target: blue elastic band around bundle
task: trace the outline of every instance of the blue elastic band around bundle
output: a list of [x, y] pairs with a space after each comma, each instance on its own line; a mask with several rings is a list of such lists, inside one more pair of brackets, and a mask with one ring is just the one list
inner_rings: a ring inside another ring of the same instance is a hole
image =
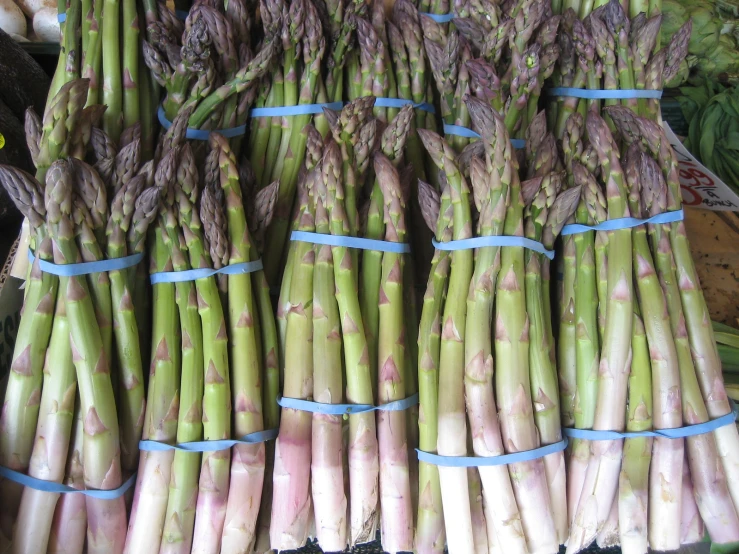
[[343, 106], [343, 102], [337, 101], [338, 102], [310, 104], [300, 104], [292, 106], [270, 107], [252, 108], [249, 113], [249, 117], [254, 118], [272, 117], [293, 116], [315, 114], [322, 114], [324, 108], [335, 110], [341, 110]]
[[[55, 275], [62, 277], [72, 277], [126, 269], [135, 266], [143, 260], [144, 253], [138, 253], [132, 255], [120, 258], [108, 259], [98, 261], [69, 264], [56, 264], [43, 260], [39, 260], [39, 266], [42, 272]], [[32, 265], [36, 259], [29, 248], [28, 255], [29, 261]]]
[[405, 99], [395, 98], [377, 97], [375, 101], [374, 107], [397, 108], [401, 108], [409, 104], [413, 106], [413, 108], [428, 112], [433, 114], [435, 113], [435, 109], [433, 105], [426, 102], [416, 103], [411, 100]]
[[[444, 134], [449, 135], [460, 136], [466, 138], [475, 138], [479, 139], [482, 138], [480, 134], [469, 128], [445, 123], [443, 127]], [[516, 149], [525, 149], [525, 140], [521, 139], [510, 139], [511, 145]]]
[[536, 460], [551, 454], [563, 451], [568, 446], [568, 440], [566, 436], [560, 441], [553, 444], [544, 446], [536, 449], [491, 457], [445, 456], [430, 453], [416, 449], [419, 461], [442, 467], [460, 467], [464, 468], [506, 465]]
[[631, 228], [646, 224], [664, 224], [682, 221], [684, 218], [684, 211], [682, 209], [674, 211], [662, 213], [646, 219], [633, 218], [631, 217], [614, 219], [605, 221], [597, 225], [591, 226], [579, 224], [569, 224], [564, 227], [560, 234], [564, 236], [592, 231], [610, 231]]
[[176, 444], [174, 445], [151, 440], [141, 440], [139, 443], [139, 450], [144, 451], [161, 451], [176, 450], [188, 452], [211, 452], [227, 450], [234, 446], [245, 445], [253, 445], [276, 439], [278, 435], [279, 429], [269, 429], [248, 434], [238, 439], [230, 439], [203, 441], [196, 441]]
[[419, 15], [428, 17], [438, 23], [448, 23], [452, 21], [455, 17], [454, 13], [440, 14], [436, 14], [424, 12], [420, 12]]
[[93, 498], [104, 500], [112, 500], [120, 497], [135, 484], [136, 478], [135, 472], [118, 488], [109, 490], [85, 489], [77, 489], [70, 486], [50, 481], [40, 479], [0, 466], [0, 476], [26, 487], [44, 492], [63, 494], [81, 494]]
[[591, 90], [566, 87], [557, 87], [546, 90], [549, 96], [566, 97], [572, 97], [584, 99], [660, 99], [662, 96], [662, 90], [626, 89], [606, 90], [602, 90], [595, 89]]
[[331, 235], [302, 231], [293, 231], [290, 238], [291, 241], [296, 241], [331, 246], [352, 248], [364, 250], [377, 251], [401, 254], [406, 254], [411, 252], [410, 244], [406, 243], [400, 243], [356, 237]]
[[[246, 125], [242, 125], [230, 128], [213, 130], [204, 130], [187, 128], [186, 133], [186, 139], [206, 141], [209, 140], [209, 137], [212, 132], [216, 132], [225, 137], [226, 138], [232, 138], [242, 136], [246, 134]], [[162, 106], [160, 105], [157, 112], [158, 119], [163, 128], [167, 130], [171, 127], [172, 123], [167, 119]]]
[[188, 11], [176, 9], [175, 12], [176, 17], [181, 20], [184, 21], [186, 20], [189, 14], [189, 12]]
[[401, 400], [391, 402], [377, 406], [360, 404], [331, 404], [315, 402], [307, 400], [285, 397], [278, 397], [277, 402], [282, 408], [296, 409], [302, 411], [327, 415], [348, 415], [378, 411], [403, 411], [419, 403], [419, 393], [413, 395]]
[[483, 236], [471, 238], [444, 242], [439, 242], [432, 238], [432, 245], [438, 250], [451, 251], [473, 249], [484, 247], [499, 246], [503, 247], [507, 246], [518, 247], [522, 247], [542, 254], [553, 261], [555, 254], [554, 250], [547, 250], [542, 243], [524, 237], [514, 236]]
[[594, 441], [627, 439], [631, 438], [648, 437], [678, 439], [709, 433], [721, 427], [733, 424], [736, 420], [737, 416], [737, 407], [735, 403], [729, 399], [731, 407], [730, 412], [718, 418], [702, 423], [677, 428], [669, 429], [652, 430], [639, 432], [627, 432], [592, 430], [569, 428], [563, 428], [563, 432], [566, 436], [577, 439], [582, 439]]
[[59, 23], [64, 23], [66, 20], [66, 13], [58, 13], [57, 18]]
[[263, 265], [261, 259], [255, 261], [245, 262], [229, 265], [219, 269], [201, 268], [182, 271], [162, 272], [150, 274], [150, 280], [151, 284], [166, 283], [172, 283], [192, 281], [213, 276], [218, 274], [233, 275], [252, 273], [263, 269]]

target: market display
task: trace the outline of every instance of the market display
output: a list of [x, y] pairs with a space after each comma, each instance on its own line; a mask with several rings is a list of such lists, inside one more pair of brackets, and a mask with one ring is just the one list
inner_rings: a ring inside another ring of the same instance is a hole
[[[691, 74], [716, 79], [730, 48], [706, 7], [639, 1], [510, 0], [502, 2], [291, 0], [195, 1], [187, 12], [149, 0], [68, 0], [60, 11], [61, 52], [43, 113], [25, 94], [25, 141], [36, 172], [0, 164], [0, 183], [25, 218], [26, 232], [17, 256], [28, 257], [23, 303], [0, 419], [0, 548], [12, 552], [265, 552], [297, 550], [312, 542], [326, 552], [343, 551], [378, 540], [377, 551], [463, 554], [580, 552], [591, 546], [619, 546], [626, 554], [673, 550], [705, 539], [729, 549], [739, 542], [739, 436], [728, 394], [735, 386], [737, 331], [711, 322], [684, 227], [678, 161], [660, 121], [661, 90], [687, 75], [690, 56], [705, 56]], [[691, 115], [688, 144], [715, 173], [735, 185], [733, 89], [711, 83], [683, 90], [683, 109]], [[25, 1], [22, 10], [39, 18], [46, 5]]]

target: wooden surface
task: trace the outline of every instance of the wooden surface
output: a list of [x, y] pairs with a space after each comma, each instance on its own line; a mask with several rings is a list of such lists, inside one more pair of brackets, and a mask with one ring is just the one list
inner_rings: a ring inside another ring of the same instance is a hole
[[735, 327], [739, 318], [739, 216], [732, 212], [718, 212], [687, 208], [686, 213], [686, 223], [694, 259], [712, 319]]

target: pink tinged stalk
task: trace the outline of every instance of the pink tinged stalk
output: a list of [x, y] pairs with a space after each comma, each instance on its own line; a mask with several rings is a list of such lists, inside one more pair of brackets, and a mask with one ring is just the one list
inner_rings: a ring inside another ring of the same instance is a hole
[[472, 528], [475, 554], [487, 554], [489, 550], [488, 533], [488, 526], [483, 506], [483, 500], [482, 485], [477, 468], [467, 468], [469, 487], [469, 500], [471, 512]]
[[[47, 549], [47, 554], [83, 554], [87, 527], [87, 509], [84, 495], [72, 494], [63, 494], [57, 503], [52, 523]], [[82, 490], [84, 486], [82, 462], [82, 443], [83, 439], [82, 420], [80, 413], [79, 398], [77, 398], [75, 410], [75, 425], [73, 430], [68, 453], [65, 484], [74, 488]]]
[[682, 476], [682, 467], [684, 459], [684, 439], [677, 439], [655, 438], [650, 469], [649, 516], [649, 542], [652, 549], [661, 551], [666, 550], [677, 550], [680, 546], [679, 524], [681, 517]]
[[[606, 316], [599, 371], [598, 395], [593, 428], [597, 430], [624, 430], [625, 424], [627, 386], [630, 367], [633, 308], [632, 238], [630, 229], [608, 232], [607, 299]], [[623, 440], [609, 441], [592, 441], [591, 456], [583, 488], [571, 530], [567, 550], [569, 554], [577, 552], [592, 542], [609, 515], [617, 491], [623, 447]], [[625, 186], [617, 147], [603, 119], [591, 111], [587, 117], [586, 128], [596, 151], [601, 165], [608, 169], [605, 178], [609, 220], [629, 216]]]
[[[310, 482], [312, 418], [310, 413], [288, 408], [282, 410], [279, 435], [276, 442], [273, 478], [273, 495], [270, 534], [271, 547], [277, 550], [301, 548], [308, 537], [311, 515]], [[290, 304], [286, 314], [284, 377], [283, 395], [287, 397], [307, 399], [313, 395], [313, 349], [312, 345], [313, 327], [313, 276], [315, 253], [310, 243], [295, 243], [295, 257], [291, 282]], [[309, 192], [313, 179], [320, 178], [320, 174], [313, 170], [299, 188], [297, 201], [301, 208], [299, 230], [314, 231], [314, 219]]]
[[[481, 466], [477, 468], [482, 483], [485, 513], [488, 525], [488, 540], [503, 552], [513, 554], [527, 552], [526, 542], [507, 466]], [[467, 408], [474, 453], [478, 456], [498, 456], [505, 453], [501, 437], [492, 385], [493, 360], [490, 355], [484, 363], [480, 352], [467, 366], [465, 384]], [[490, 540], [493, 535], [495, 540]]]
[[607, 548], [617, 546], [620, 544], [619, 531], [619, 514], [618, 497], [615, 497], [612, 507], [607, 520], [598, 534], [596, 541], [599, 548]]
[[[40, 405], [36, 436], [28, 470], [30, 476], [49, 481], [60, 483], [64, 478], [75, 407], [76, 378], [69, 342], [69, 328], [64, 307], [64, 300], [60, 297], [57, 301], [51, 339], [44, 366], [44, 385]], [[24, 487], [14, 535], [13, 552], [46, 552], [56, 505], [60, 495]]]
[[569, 468], [567, 480], [568, 520], [571, 526], [573, 524], [581, 494], [582, 492], [589, 462], [591, 445], [589, 441], [576, 439], [572, 443], [568, 462]]
[[[343, 428], [343, 416], [313, 413], [312, 421], [311, 485], [316, 528], [315, 535], [321, 548], [327, 552], [344, 551], [348, 545], [347, 530], [347, 499], [345, 491]], [[313, 377], [313, 398], [318, 402], [329, 404], [343, 402], [342, 365], [342, 340], [338, 307], [335, 295], [335, 285], [332, 250], [330, 246], [315, 244], [314, 249], [316, 255], [313, 284], [313, 361], [315, 370]], [[316, 182], [316, 232], [325, 234], [329, 232], [329, 222], [326, 207], [326, 191], [321, 180]]]
[[694, 488], [689, 469], [688, 457], [690, 449], [690, 444], [686, 450], [686, 459], [683, 465], [682, 498], [682, 503], [680, 527], [680, 541], [682, 545], [697, 543], [702, 541], [705, 534], [705, 529], [694, 495]]
[[[152, 286], [153, 320], [152, 324], [153, 336], [145, 420], [142, 439], [175, 443], [179, 409], [179, 379], [180, 367], [179, 316], [176, 302], [175, 285], [171, 283], [163, 283]], [[174, 449], [160, 452], [141, 451], [138, 472], [125, 549], [128, 554], [158, 552], [165, 522], [172, 462], [174, 458]], [[151, 271], [173, 271], [173, 265], [165, 244], [165, 229], [161, 225], [155, 229], [155, 243]], [[172, 153], [170, 160], [173, 164], [176, 157]]]
[[[413, 550], [414, 520], [411, 491], [406, 420], [406, 413], [402, 411], [379, 411], [377, 421], [380, 471], [379, 475], [382, 541], [383, 548], [392, 554]], [[406, 263], [401, 254], [384, 253], [382, 259], [382, 272], [379, 293], [378, 375], [378, 403], [384, 404], [406, 398], [406, 383], [404, 377], [407, 352], [405, 340], [403, 277]], [[374, 163], [375, 170], [384, 198], [385, 240], [392, 242], [405, 242], [405, 207], [397, 171], [385, 156], [377, 153]]]
[[221, 552], [247, 552], [252, 550], [255, 537], [255, 531], [262, 493], [265, 469], [265, 449], [264, 444], [237, 447], [233, 449], [231, 463], [230, 486], [224, 526], [221, 544]]

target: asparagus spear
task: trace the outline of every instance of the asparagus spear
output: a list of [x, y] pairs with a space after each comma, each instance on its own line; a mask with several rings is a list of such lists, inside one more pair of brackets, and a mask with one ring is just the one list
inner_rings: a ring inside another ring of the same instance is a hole
[[[312, 417], [311, 487], [315, 513], [316, 534], [319, 544], [324, 551], [337, 551], [347, 548], [347, 500], [344, 487], [342, 417], [314, 413]], [[335, 294], [335, 281], [331, 246], [314, 245], [315, 262], [313, 285], [313, 396], [316, 401], [327, 403], [339, 403], [343, 402], [342, 377], [342, 346], [339, 310]], [[324, 180], [320, 178], [314, 180], [315, 208], [315, 229], [317, 233], [330, 234], [330, 221], [327, 209], [327, 188]]]
[[[271, 526], [270, 531], [271, 545], [277, 549], [296, 548], [302, 547], [307, 537], [311, 505], [309, 496], [311, 450], [309, 442], [311, 435], [311, 413], [283, 408], [280, 424], [280, 434], [276, 442]], [[289, 299], [289, 310], [286, 315], [283, 395], [292, 398], [308, 398], [312, 393], [311, 381], [313, 376], [312, 338], [314, 249], [308, 243], [296, 242]], [[314, 181], [321, 177], [315, 168], [309, 173], [298, 192], [299, 219], [298, 230], [311, 231], [315, 228], [314, 217], [313, 195]]]
[[[419, 326], [418, 343], [418, 372], [420, 407], [419, 418], [419, 449], [434, 453], [437, 447], [438, 371], [440, 350], [441, 316], [451, 258], [446, 250], [436, 250], [433, 258]], [[416, 540], [416, 546], [421, 554], [443, 552], [445, 539], [438, 466], [421, 462], [419, 469], [419, 497]], [[441, 196], [428, 184], [419, 181], [419, 203], [428, 227], [435, 229], [436, 240], [448, 242], [451, 238], [451, 204], [447, 188]]]
[[[44, 220], [46, 213], [41, 185], [31, 176], [15, 168], [2, 166], [0, 170], [0, 182], [17, 207], [29, 222], [31, 232], [35, 237], [35, 260], [30, 269], [21, 317], [13, 353], [0, 423], [0, 465], [19, 471], [27, 471], [33, 447], [33, 437], [37, 426], [44, 360], [52, 329], [53, 312], [57, 297], [58, 277], [41, 271], [38, 260], [52, 260], [52, 246]], [[0, 511], [2, 531], [8, 538], [12, 537], [12, 528], [21, 498], [22, 487], [10, 481], [2, 481], [2, 495], [5, 500]]]
[[[698, 510], [714, 542], [721, 544], [736, 541], [739, 528], [736, 514], [719, 460], [715, 438], [705, 434], [686, 438], [686, 460], [690, 467], [690, 473]], [[688, 338], [669, 239], [669, 225], [649, 225], [649, 233], [660, 282], [664, 291], [676, 348], [679, 368], [683, 418], [688, 425], [709, 421], [698, 384]], [[641, 199], [644, 211], [651, 215], [664, 212], [668, 194], [667, 187], [658, 165], [651, 157], [644, 156], [642, 160], [642, 184]], [[691, 505], [691, 500], [683, 497], [683, 514], [686, 504]]]
[[[91, 297], [84, 279], [77, 277], [61, 277], [60, 282], [66, 304], [70, 328], [71, 343], [81, 398], [85, 438], [83, 451], [85, 484], [89, 488], [109, 489], [121, 486], [121, 477], [118, 423], [111, 380], [100, 333], [97, 329]], [[55, 245], [54, 256], [56, 263], [73, 263], [79, 259], [79, 252], [71, 234], [72, 200], [72, 169], [68, 162], [58, 161], [53, 163], [47, 175], [46, 205], [49, 230]], [[86, 503], [89, 516], [88, 551], [119, 552], [123, 549], [126, 531], [126, 516], [124, 498], [109, 501], [87, 498]], [[91, 229], [83, 229], [84, 233], [91, 233]]]
[[[264, 429], [261, 391], [263, 369], [268, 352], [261, 352], [259, 322], [264, 319], [257, 306], [256, 294], [253, 290], [254, 282], [249, 274], [228, 276], [229, 327], [235, 420], [235, 434], [241, 436]], [[264, 477], [265, 444], [234, 447], [231, 474], [231, 482], [222, 543], [222, 552], [234, 552], [246, 546], [248, 551], [255, 540], [255, 530]], [[238, 182], [239, 176], [235, 158], [229, 147], [228, 142], [219, 135], [212, 134], [210, 143], [218, 148], [219, 178], [217, 184], [225, 195], [228, 223], [216, 227], [227, 228], [230, 246], [228, 262], [234, 264], [252, 260], [254, 247], [248, 230], [241, 191]], [[203, 213], [203, 221], [210, 219], [217, 223], [224, 215], [219, 214], [220, 204], [210, 202], [212, 215]], [[205, 208], [206, 203], [201, 203], [201, 213]]]
[[[67, 455], [73, 422], [76, 387], [76, 378], [69, 338], [70, 331], [63, 298], [58, 298], [44, 372], [44, 382], [39, 407], [39, 416], [33, 452], [30, 459], [28, 471], [29, 476], [61, 483], [65, 475]], [[44, 492], [25, 486], [19, 509], [13, 541], [18, 552], [46, 552], [56, 505], [60, 494]]]
[[[227, 328], [217, 284], [213, 276], [194, 281], [198, 297], [198, 310], [201, 319], [203, 335], [204, 377], [203, 420], [204, 440], [228, 439], [231, 435], [231, 417], [230, 382]], [[203, 453], [192, 548], [194, 552], [212, 552], [219, 548], [225, 518], [229, 482], [230, 450]], [[174, 192], [179, 224], [182, 229], [191, 267], [195, 268], [210, 267], [211, 262], [204, 246], [200, 218], [193, 207], [198, 195], [197, 175], [192, 151], [187, 143], [182, 150], [177, 173], [178, 186]]]
[[[500, 267], [500, 246], [479, 248], [475, 255], [475, 266], [467, 302], [465, 353], [465, 395], [474, 451], [477, 456], [497, 456], [504, 453], [493, 388], [492, 327], [493, 296]], [[475, 203], [480, 213], [478, 235], [483, 236], [498, 235], [502, 233], [509, 196], [513, 169], [511, 144], [494, 135], [499, 140], [483, 141], [487, 150], [485, 159], [473, 158], [470, 164], [470, 177]], [[489, 538], [494, 537], [498, 546], [512, 552], [527, 552], [526, 541], [508, 470], [505, 466], [478, 467], [483, 489]], [[484, 125], [485, 112], [478, 110], [474, 101], [469, 99], [470, 112], [475, 125]], [[491, 134], [497, 131], [494, 127]]]
[[[553, 444], [562, 440], [557, 380], [550, 353], [553, 346], [549, 342], [546, 323], [548, 314], [544, 307], [542, 269], [544, 255], [526, 251], [526, 300], [530, 323], [529, 329], [530, 343], [529, 355], [532, 391], [536, 391], [533, 400], [538, 408], [534, 416], [542, 443]], [[528, 207], [525, 234], [530, 238], [538, 239], [549, 249], [553, 248], [555, 239], [576, 208], [580, 195], [580, 187], [574, 187], [558, 195], [564, 175], [553, 173], [543, 179], [541, 191]], [[544, 463], [555, 525], [559, 543], [565, 543], [568, 534], [567, 505], [564, 454], [560, 452], [545, 456]]]
[[[377, 344], [379, 328], [379, 295], [383, 253], [366, 249], [362, 254], [360, 299], [370, 359], [370, 368], [374, 391], [377, 391]], [[400, 163], [408, 134], [413, 110], [411, 106], [405, 106], [383, 133], [381, 141], [381, 146], [383, 153], [396, 163]], [[383, 240], [385, 229], [383, 218], [383, 197], [378, 179], [375, 177], [374, 183], [370, 197], [364, 236], [369, 239]]]
[[[47, 552], [57, 554], [69, 554], [84, 553], [87, 525], [87, 513], [85, 496], [76, 494], [66, 494], [61, 496], [56, 506], [49, 539]], [[74, 411], [74, 425], [69, 446], [64, 482], [68, 486], [81, 490], [85, 487], [84, 483], [82, 461], [83, 425], [79, 395], [79, 391], [76, 396]]]
[[[682, 415], [676, 392], [680, 386], [678, 360], [666, 305], [646, 236], [646, 226], [634, 227], [632, 232], [634, 249], [633, 260], [641, 310], [644, 317], [644, 325], [650, 348], [654, 407], [653, 422], [656, 429], [682, 426]], [[680, 519], [680, 496], [682, 489], [682, 465], [684, 458], [684, 440], [657, 438], [653, 442], [652, 459], [650, 468], [651, 484], [649, 492], [649, 544], [664, 550], [679, 548], [679, 533], [675, 527]], [[638, 145], [632, 145], [625, 156], [624, 169], [630, 190], [629, 195], [630, 211], [637, 217], [643, 216], [640, 199], [645, 155], [640, 152]]]
[[[172, 283], [156, 283], [152, 288], [153, 321], [152, 326], [152, 348], [144, 429], [142, 437], [149, 440], [172, 443], [176, 440], [178, 419], [176, 411], [180, 399], [179, 386], [179, 377], [181, 369], [180, 324], [176, 299], [176, 286]], [[170, 475], [174, 453], [173, 449], [159, 452], [141, 452], [138, 475], [126, 542], [126, 552], [135, 553], [157, 548], [161, 540], [167, 509]], [[162, 157], [155, 174], [155, 182], [160, 191], [165, 205], [171, 205], [173, 201], [171, 190], [174, 184], [180, 148], [172, 148]], [[155, 227], [150, 272], [173, 271], [173, 260], [167, 244], [166, 230], [160, 225]]]
[[[365, 543], [374, 537], [377, 524], [379, 464], [375, 417], [370, 413], [351, 415], [349, 419], [349, 445], [348, 449], [350, 492], [350, 514], [351, 544]], [[346, 247], [332, 247], [337, 298], [344, 342], [344, 363], [347, 371], [346, 380], [347, 399], [349, 403], [373, 404], [372, 388], [367, 345], [356, 286], [358, 269], [354, 266], [351, 253]], [[326, 144], [322, 171], [327, 187], [328, 207], [331, 220], [331, 233], [343, 237], [351, 227], [348, 215], [349, 211], [345, 206], [345, 192], [340, 178], [341, 164], [341, 155], [335, 142]]]
[[[453, 251], [447, 296], [443, 314], [439, 365], [438, 444], [439, 454], [449, 456], [463, 456], [467, 454], [467, 435], [464, 411], [464, 344], [466, 308], [466, 297], [473, 270], [472, 252], [468, 250]], [[469, 487], [466, 468], [439, 467], [439, 471], [447, 537], [450, 552], [473, 552], [474, 548], [468, 491]], [[438, 168], [445, 173], [449, 183], [450, 197], [453, 210], [453, 236], [456, 241], [471, 236], [470, 213], [467, 184], [454, 161], [455, 156], [451, 148], [441, 137], [430, 131], [418, 129], [418, 133], [427, 151]]]
[[[606, 318], [599, 374], [598, 397], [593, 429], [604, 430], [620, 430], [624, 428], [626, 398], [629, 363], [629, 340], [623, 340], [624, 336], [631, 337], [631, 328], [633, 316], [633, 294], [631, 244], [631, 230], [609, 231], [608, 262], [608, 290]], [[615, 496], [623, 446], [622, 441], [593, 441], [585, 482], [571, 530], [567, 552], [575, 552], [592, 542], [603, 522], [607, 519]], [[606, 193], [609, 219], [629, 216], [629, 212], [623, 175], [617, 148], [604, 120], [597, 113], [589, 112], [586, 121], [586, 130], [596, 151], [606, 185]]]
[[[389, 552], [409, 551], [413, 549], [413, 522], [405, 414], [401, 412], [382, 412], [378, 414], [378, 434], [380, 465], [380, 502], [382, 518], [382, 547]], [[378, 402], [382, 404], [403, 399], [406, 395], [406, 384], [404, 379], [406, 350], [403, 305], [403, 275], [405, 263], [401, 254], [385, 253], [382, 258], [382, 279], [380, 287], [380, 309], [378, 345], [378, 363], [379, 379]], [[375, 174], [383, 193], [384, 202], [385, 240], [392, 242], [405, 242], [405, 204], [400, 187], [399, 175], [389, 159], [379, 152], [374, 159]]]

